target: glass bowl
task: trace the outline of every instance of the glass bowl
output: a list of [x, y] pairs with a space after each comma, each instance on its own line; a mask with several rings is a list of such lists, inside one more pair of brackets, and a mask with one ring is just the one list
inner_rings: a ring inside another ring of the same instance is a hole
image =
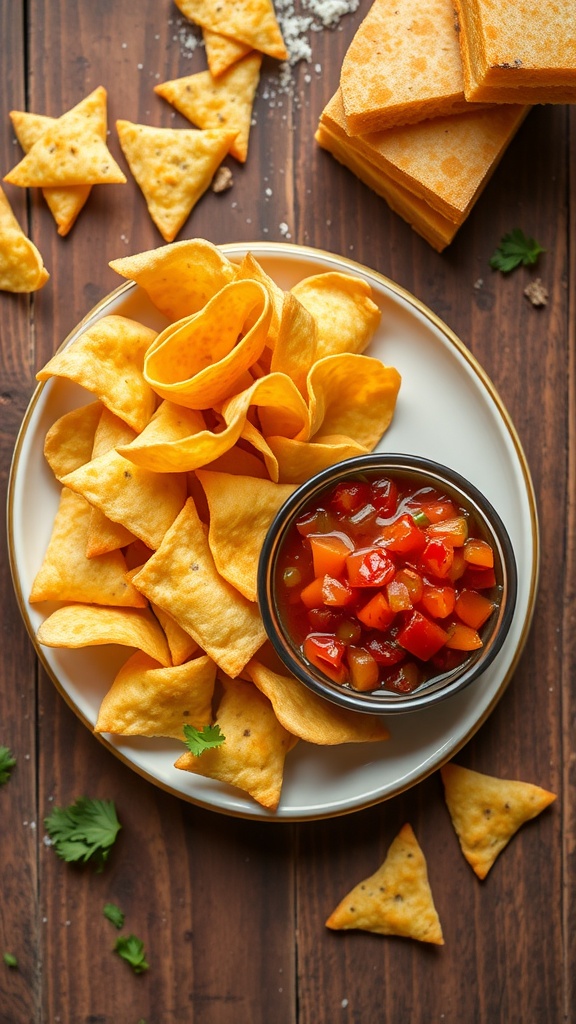
[[[458, 472], [431, 460], [410, 455], [375, 453], [346, 460], [319, 472], [297, 488], [276, 514], [263, 544], [258, 567], [258, 599], [266, 633], [285, 668], [316, 694], [348, 710], [385, 714], [414, 711], [446, 699], [471, 684], [482, 686], [481, 676], [503, 645], [513, 617], [517, 588], [516, 562], [510, 538], [500, 516], [484, 495]], [[342, 568], [341, 585], [329, 584], [323, 598], [316, 598], [320, 584], [306, 592], [306, 607], [299, 599], [313, 576], [306, 533], [315, 538], [358, 530], [353, 542], [361, 551]], [[476, 591], [493, 603], [491, 615], [473, 631], [474, 649], [455, 651], [453, 644], [471, 640], [454, 610], [439, 618], [438, 596], [453, 599], [448, 591], [452, 586], [456, 596], [475, 590], [474, 582], [483, 589]], [[417, 545], [442, 539], [442, 548], [433, 545], [400, 554], [402, 531], [391, 525], [402, 514], [410, 517], [426, 538], [416, 538]], [[357, 576], [358, 565], [383, 565], [387, 558], [394, 564], [395, 580], [404, 580], [411, 588], [388, 590], [389, 576]], [[437, 626], [449, 638], [449, 645], [428, 655], [429, 646], [417, 646], [424, 659], [415, 656], [414, 642], [422, 643], [421, 626], [434, 646], [438, 641]], [[475, 560], [485, 541], [494, 553], [490, 577], [468, 559], [473, 553]], [[371, 485], [378, 480], [391, 480], [402, 498], [398, 510], [386, 505], [386, 484]], [[362, 677], [362, 664], [368, 662], [368, 677], [375, 666], [358, 648], [366, 647], [378, 658], [378, 683]], [[373, 628], [383, 609], [397, 606], [401, 606], [388, 628]], [[428, 515], [442, 515], [441, 498], [457, 511], [447, 519], [430, 521]], [[385, 595], [372, 606], [379, 608], [376, 617], [364, 607], [378, 593]], [[424, 584], [426, 601], [413, 587], [414, 577]], [[430, 559], [440, 550], [447, 556], [443, 563]], [[468, 541], [457, 535], [463, 518]], [[396, 667], [383, 665], [389, 657], [399, 659]], [[350, 498], [359, 482], [361, 497]], [[346, 665], [356, 663], [354, 680]], [[481, 542], [472, 553], [471, 539]], [[306, 629], [314, 638], [304, 643]], [[452, 557], [447, 576], [441, 574]], [[365, 621], [355, 619], [359, 609]]]

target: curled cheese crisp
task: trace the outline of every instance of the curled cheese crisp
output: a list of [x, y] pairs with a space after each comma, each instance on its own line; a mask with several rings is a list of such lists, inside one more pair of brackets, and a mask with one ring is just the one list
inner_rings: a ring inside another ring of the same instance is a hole
[[205, 409], [218, 404], [233, 394], [239, 382], [264, 351], [272, 314], [270, 293], [262, 283], [250, 280], [227, 283], [200, 311], [169, 326], [157, 337], [148, 350], [144, 364], [144, 376], [148, 383], [161, 397], [192, 409]]

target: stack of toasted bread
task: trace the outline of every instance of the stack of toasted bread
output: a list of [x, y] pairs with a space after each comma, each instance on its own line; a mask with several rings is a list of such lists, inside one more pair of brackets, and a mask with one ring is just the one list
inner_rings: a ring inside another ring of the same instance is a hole
[[542, 0], [537, 7], [525, 0], [376, 0], [355, 35], [343, 61], [339, 88], [321, 114], [315, 140], [375, 191], [439, 252], [450, 243], [492, 174], [505, 149], [534, 103], [576, 103], [576, 18], [573, 0]]

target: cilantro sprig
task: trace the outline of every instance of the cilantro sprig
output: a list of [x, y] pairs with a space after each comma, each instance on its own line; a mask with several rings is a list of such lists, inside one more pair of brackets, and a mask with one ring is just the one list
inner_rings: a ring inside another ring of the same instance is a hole
[[132, 934], [125, 936], [120, 936], [117, 940], [114, 949], [115, 952], [131, 966], [134, 973], [141, 974], [149, 969], [149, 965], [146, 959], [143, 941]]
[[200, 731], [186, 723], [183, 727], [186, 745], [194, 756], [201, 756], [206, 750], [217, 748], [225, 741], [225, 737], [221, 732], [219, 725], [206, 726]]
[[16, 759], [8, 747], [0, 745], [0, 785], [5, 784], [10, 778], [11, 772], [16, 764]]
[[57, 855], [66, 862], [96, 862], [98, 872], [102, 871], [121, 826], [117, 817], [114, 801], [80, 797], [76, 802], [65, 808], [55, 807], [44, 823]]
[[122, 910], [114, 903], [106, 903], [103, 909], [103, 913], [107, 920], [111, 922], [117, 929], [121, 929], [124, 926], [125, 916]]
[[517, 268], [520, 264], [527, 266], [536, 264], [540, 254], [547, 251], [532, 238], [525, 235], [521, 229], [516, 228], [503, 236], [498, 247], [493, 254], [489, 262], [491, 268], [506, 274]]

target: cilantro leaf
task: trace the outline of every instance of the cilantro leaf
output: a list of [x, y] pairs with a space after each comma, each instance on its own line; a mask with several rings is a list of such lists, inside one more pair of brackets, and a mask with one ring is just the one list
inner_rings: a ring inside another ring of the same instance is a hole
[[9, 779], [13, 768], [16, 764], [16, 760], [13, 756], [9, 748], [5, 746], [0, 746], [0, 785], [5, 784]]
[[113, 903], [107, 903], [104, 905], [103, 912], [104, 916], [118, 929], [122, 928], [124, 924], [125, 915], [117, 905]]
[[225, 736], [221, 733], [219, 725], [206, 726], [200, 731], [188, 724], [184, 724], [183, 729], [185, 737], [185, 741], [188, 748], [194, 756], [200, 756], [204, 751], [218, 747], [225, 741]]
[[96, 862], [98, 871], [102, 870], [121, 826], [116, 815], [114, 802], [82, 797], [66, 808], [55, 807], [44, 823], [57, 855], [67, 862], [85, 862], [92, 860]]
[[533, 265], [537, 263], [539, 255], [546, 251], [532, 238], [526, 237], [521, 229], [516, 228], [502, 237], [500, 244], [493, 254], [489, 262], [492, 269], [499, 270], [503, 273], [509, 273], [520, 265]]
[[6, 965], [11, 968], [18, 968], [18, 961], [15, 955], [8, 952], [3, 952], [3, 960]]
[[145, 958], [145, 952], [143, 942], [134, 935], [132, 934], [125, 936], [121, 936], [117, 939], [114, 950], [122, 959], [129, 963], [135, 973], [139, 974], [149, 969], [149, 965]]

